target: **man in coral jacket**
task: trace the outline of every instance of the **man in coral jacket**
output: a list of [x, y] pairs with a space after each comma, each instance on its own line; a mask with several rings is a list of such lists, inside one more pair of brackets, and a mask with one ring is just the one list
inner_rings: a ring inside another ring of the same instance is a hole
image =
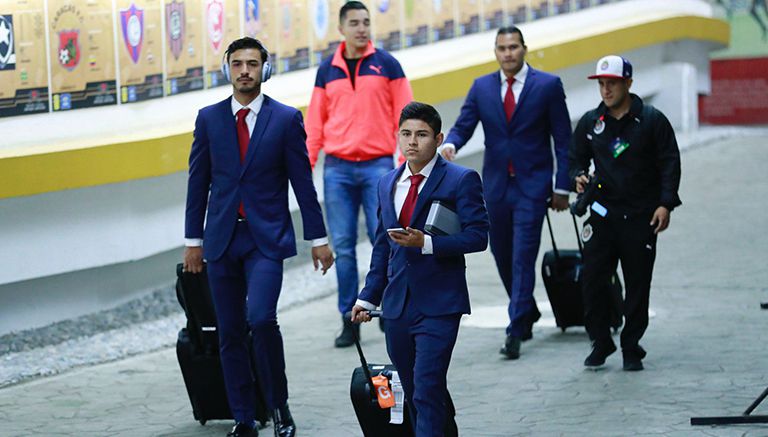
[[365, 214], [368, 237], [373, 242], [377, 221], [376, 185], [379, 178], [394, 167], [393, 156], [396, 150], [395, 134], [401, 109], [413, 99], [410, 86], [398, 61], [387, 52], [374, 48], [370, 38], [370, 21], [368, 9], [360, 1], [349, 1], [341, 7], [339, 17], [339, 30], [345, 39], [333, 56], [326, 59], [319, 65], [314, 89], [307, 115], [307, 145], [311, 164], [314, 168], [320, 149], [325, 150], [324, 175], [324, 197], [327, 222], [336, 254], [336, 267], [338, 286], [338, 309], [342, 316], [343, 329], [335, 343], [335, 347], [347, 347], [353, 344], [352, 330], [359, 328], [343, 317], [352, 307], [356, 299], [359, 283], [355, 247], [357, 242], [358, 218], [361, 205]]
[[[488, 216], [485, 208], [480, 177], [475, 171], [446, 161], [435, 152], [443, 139], [440, 116], [433, 107], [414, 101], [402, 110], [398, 142], [407, 163], [385, 175], [378, 185], [378, 195], [380, 204], [379, 223], [366, 282], [352, 311], [352, 320], [359, 322], [371, 320], [366, 311], [382, 304], [388, 354], [400, 374], [416, 437], [442, 437], [446, 420], [447, 373], [462, 314], [468, 314], [470, 310], [464, 254], [486, 250], [488, 242]], [[431, 236], [423, 232], [430, 207], [437, 199], [456, 212], [461, 230], [451, 235]], [[399, 233], [391, 228], [404, 228]]]

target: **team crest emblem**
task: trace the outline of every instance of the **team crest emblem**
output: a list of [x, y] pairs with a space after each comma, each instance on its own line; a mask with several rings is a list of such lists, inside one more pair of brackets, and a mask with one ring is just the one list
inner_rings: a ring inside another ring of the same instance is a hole
[[132, 3], [130, 8], [120, 11], [121, 24], [123, 39], [127, 50], [134, 64], [138, 63], [143, 40], [143, 35], [144, 25], [143, 21], [144, 15], [144, 10], [137, 7]]
[[224, 6], [221, 0], [208, 0], [207, 5], [208, 33], [211, 44], [215, 52], [219, 52], [224, 36]]
[[59, 62], [63, 67], [69, 71], [73, 70], [78, 66], [81, 55], [81, 50], [78, 39], [79, 39], [79, 30], [66, 30], [59, 32], [59, 43], [58, 54]]
[[14, 48], [14, 35], [12, 15], [0, 15], [0, 71], [5, 70], [15, 70], [16, 58]]
[[245, 0], [245, 29], [246, 35], [251, 36], [257, 36], [261, 30], [261, 26], [259, 10], [259, 0]]
[[282, 22], [281, 26], [284, 38], [289, 38], [292, 33], [292, 17], [291, 13], [292, 5], [289, 1], [282, 0], [281, 2]]
[[592, 237], [594, 232], [592, 227], [591, 224], [586, 224], [583, 228], [581, 233], [582, 241], [585, 243], [589, 241]]
[[607, 70], [609, 66], [609, 62], [606, 60], [602, 62], [600, 66], [600, 69], [603, 71]]
[[170, 50], [175, 59], [179, 58], [183, 50], [183, 46], [185, 26], [185, 7], [183, 2], [178, 2], [175, 0], [173, 2], [166, 5], [166, 24]]
[[315, 0], [314, 15], [315, 15], [314, 24], [314, 31], [318, 39], [323, 40], [327, 34], [329, 23], [329, 9], [328, 0]]
[[599, 135], [600, 134], [604, 131], [605, 127], [605, 123], [602, 118], [599, 118], [595, 123], [593, 130], [595, 134]]

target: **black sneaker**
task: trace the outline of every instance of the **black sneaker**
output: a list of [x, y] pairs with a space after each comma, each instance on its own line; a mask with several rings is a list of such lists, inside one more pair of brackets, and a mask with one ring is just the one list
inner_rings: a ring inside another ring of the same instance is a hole
[[607, 357], [616, 351], [617, 349], [614, 343], [611, 341], [608, 343], [594, 343], [593, 348], [591, 352], [584, 362], [584, 366], [591, 369], [598, 369], [604, 365]]
[[630, 348], [623, 348], [622, 352], [623, 358], [623, 370], [628, 371], [640, 371], [645, 369], [642, 363], [642, 359], [646, 357], [646, 352], [641, 346], [637, 345], [637, 346]]

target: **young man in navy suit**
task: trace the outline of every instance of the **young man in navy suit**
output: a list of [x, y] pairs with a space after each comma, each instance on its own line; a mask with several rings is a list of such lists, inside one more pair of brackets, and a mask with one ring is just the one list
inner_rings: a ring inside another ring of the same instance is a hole
[[[233, 42], [226, 51], [226, 61], [233, 89], [232, 97], [200, 110], [196, 121], [190, 157], [186, 212], [184, 266], [186, 271], [201, 272], [204, 257], [219, 327], [220, 352], [228, 400], [237, 425], [227, 436], [238, 437], [259, 435], [255, 426], [254, 393], [250, 362], [254, 361], [268, 407], [273, 411], [275, 434], [281, 437], [295, 436], [296, 428], [287, 405], [288, 398], [282, 337], [277, 322], [276, 308], [282, 282], [283, 259], [296, 255], [295, 237], [288, 205], [288, 184], [290, 180], [301, 211], [305, 240], [312, 240], [312, 257], [316, 270], [321, 263], [323, 275], [332, 266], [333, 260], [311, 174], [301, 113], [262, 94], [260, 85], [271, 76], [267, 51], [258, 40], [246, 37]], [[249, 355], [248, 341], [252, 341], [253, 354]]]
[[501, 279], [510, 299], [508, 310], [510, 322], [506, 330], [506, 339], [500, 353], [509, 359], [519, 359], [521, 342], [532, 338], [532, 326], [541, 317], [532, 293], [535, 283], [535, 263], [540, 243], [542, 226], [547, 206], [561, 212], [568, 207], [569, 180], [567, 154], [571, 136], [571, 126], [562, 83], [558, 77], [532, 68], [524, 61], [527, 50], [522, 33], [516, 26], [500, 28], [496, 35], [495, 54], [501, 69], [475, 80], [468, 94], [457, 121], [447, 137], [442, 155], [451, 161], [456, 151], [472, 137], [478, 122], [482, 122], [486, 149], [483, 168], [483, 182], [490, 220], [490, 243]]
[[[388, 353], [400, 376], [411, 416], [416, 437], [442, 437], [446, 420], [447, 372], [462, 315], [471, 312], [465, 273], [465, 254], [485, 250], [488, 242], [488, 218], [484, 203], [480, 178], [477, 172], [445, 161], [436, 152], [443, 139], [440, 116], [432, 106], [413, 101], [403, 109], [399, 122], [398, 145], [407, 162], [381, 178], [378, 185], [379, 219], [369, 272], [365, 284], [352, 311], [352, 320], [357, 322], [370, 321], [367, 311], [382, 305]], [[423, 231], [430, 207], [434, 201], [441, 201], [456, 212], [462, 230], [452, 235], [427, 235]]]

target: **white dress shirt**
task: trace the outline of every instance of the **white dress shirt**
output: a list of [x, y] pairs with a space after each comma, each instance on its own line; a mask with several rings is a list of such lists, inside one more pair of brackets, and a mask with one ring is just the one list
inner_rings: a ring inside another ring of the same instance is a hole
[[[411, 185], [410, 178], [413, 174], [408, 165], [406, 165], [394, 188], [394, 205], [396, 217], [399, 217], [406, 199]], [[416, 191], [420, 194], [436, 163], [438, 154], [435, 155], [417, 174], [422, 174], [424, 177]], [[424, 238], [424, 245], [421, 251], [422, 255], [433, 255], [433, 249], [431, 236], [425, 233]], [[356, 302], [356, 304], [368, 310], [373, 310], [377, 307], [369, 302], [359, 299]]]
[[[260, 93], [259, 95], [246, 106], [244, 106], [237, 101], [233, 96], [231, 99], [231, 107], [233, 116], [237, 123], [237, 112], [246, 107], [250, 110], [246, 116], [245, 120], [249, 133], [249, 137], [252, 135], [257, 119], [259, 113], [264, 101], [264, 95]], [[190, 247], [199, 247], [203, 245], [203, 239], [197, 239], [185, 238], [185, 246]], [[312, 247], [316, 247], [328, 244], [328, 238], [326, 237], [312, 240]]]

